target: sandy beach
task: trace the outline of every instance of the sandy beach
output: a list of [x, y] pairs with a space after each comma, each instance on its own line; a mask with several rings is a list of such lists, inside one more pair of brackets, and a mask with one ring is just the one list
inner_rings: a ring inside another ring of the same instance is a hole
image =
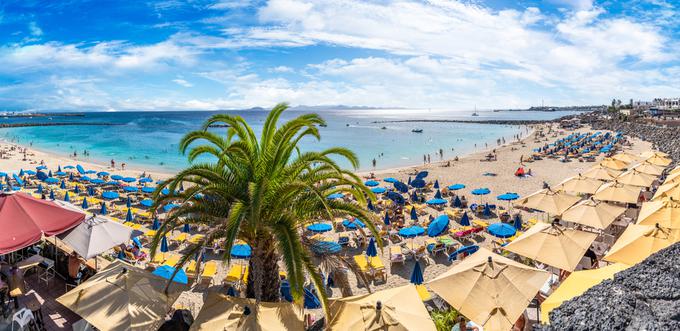
[[[532, 153], [533, 149], [575, 132], [589, 132], [588, 128], [569, 131], [559, 130], [554, 124], [533, 127], [531, 132], [521, 140], [460, 157], [457, 161], [448, 160], [422, 165], [371, 172], [358, 173], [367, 178], [373, 175], [378, 179], [393, 177], [405, 182], [409, 176], [424, 170], [429, 172], [428, 181], [438, 180], [443, 186], [459, 183], [465, 184], [467, 188], [459, 192], [467, 197], [470, 202], [496, 202], [496, 196], [508, 192], [515, 192], [522, 196], [540, 190], [544, 182], [550, 185], [554, 185], [593, 166], [594, 163], [573, 161], [564, 163], [554, 159], [545, 159], [524, 164], [525, 171], [531, 169], [532, 177], [515, 177], [514, 172], [520, 165], [520, 158], [527, 159]], [[151, 172], [129, 165], [122, 171], [118, 163], [116, 169], [81, 158], [73, 158], [28, 148], [27, 152], [28, 160], [23, 160], [22, 146], [18, 146], [6, 142], [1, 145], [6, 151], [13, 145], [17, 149], [9, 152], [10, 157], [0, 160], [0, 170], [7, 172], [17, 172], [21, 169], [33, 169], [43, 161], [51, 170], [60, 166], [80, 164], [88, 170], [105, 171], [131, 176], [138, 176], [144, 172], [156, 179], [167, 178], [173, 174], [160, 172]], [[385, 248], [381, 253], [387, 269], [388, 280], [371, 283], [371, 291], [394, 287], [408, 283], [414, 262], [410, 260], [392, 267], [389, 263], [389, 253]], [[199, 287], [184, 293], [176, 303], [177, 307], [183, 307], [197, 313], [201, 306], [205, 290], [223, 290], [222, 285], [218, 284], [208, 288]], [[422, 264], [425, 282], [432, 279], [446, 270], [452, 265], [443, 254], [436, 257], [427, 257], [427, 263]], [[631, 139], [631, 153], [639, 153], [650, 148], [652, 144], [636, 139]], [[353, 295], [368, 292], [353, 274], [348, 278]], [[471, 189], [488, 187], [492, 193], [482, 198], [478, 198], [468, 193]], [[363, 247], [350, 247], [343, 252], [350, 260], [353, 255], [362, 253]], [[228, 273], [229, 266], [220, 265], [216, 279], [221, 280]], [[487, 161], [485, 156], [495, 149], [496, 161]], [[490, 240], [487, 236], [481, 235], [475, 239], [479, 243]], [[426, 212], [436, 217], [440, 212], [428, 207]], [[340, 288], [334, 288], [331, 297], [341, 296]], [[544, 132], [544, 136], [539, 139], [538, 132]], [[208, 259], [217, 259], [217, 256], [209, 256]], [[314, 314], [320, 317], [320, 310]], [[491, 173], [495, 176], [483, 175]]]

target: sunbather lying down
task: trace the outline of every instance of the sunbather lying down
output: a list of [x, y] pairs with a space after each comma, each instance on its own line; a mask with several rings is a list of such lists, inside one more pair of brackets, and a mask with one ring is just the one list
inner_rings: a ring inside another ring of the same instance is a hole
[[487, 172], [482, 175], [484, 176], [488, 176], [493, 177], [498, 176], [496, 175], [498, 174], [494, 173]]

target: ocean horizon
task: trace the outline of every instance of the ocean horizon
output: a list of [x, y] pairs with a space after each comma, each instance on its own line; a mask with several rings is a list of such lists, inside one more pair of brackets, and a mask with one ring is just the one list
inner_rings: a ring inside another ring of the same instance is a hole
[[[281, 120], [287, 120], [304, 113], [316, 112], [327, 122], [327, 126], [320, 128], [321, 138], [319, 142], [308, 139], [302, 142], [302, 150], [318, 150], [337, 146], [350, 148], [360, 159], [360, 171], [378, 170], [423, 164], [423, 156], [429, 154], [432, 162], [448, 159], [497, 146], [497, 139], [504, 139], [509, 142], [518, 134], [526, 135], [526, 127], [517, 125], [439, 122], [388, 122], [406, 120], [446, 120], [469, 121], [504, 120], [549, 120], [576, 113], [572, 111], [538, 112], [534, 111], [477, 111], [478, 116], [472, 116], [473, 111], [461, 111], [400, 109], [335, 109], [291, 110], [284, 112]], [[3, 140], [31, 147], [45, 152], [66, 155], [78, 154], [79, 160], [107, 164], [113, 159], [117, 164], [124, 163], [128, 166], [149, 171], [174, 172], [188, 165], [186, 157], [179, 152], [178, 143], [187, 132], [199, 129], [204, 121], [213, 114], [226, 113], [242, 116], [258, 134], [268, 113], [265, 109], [234, 111], [151, 111], [99, 112], [82, 112], [83, 116], [71, 117], [60, 117], [56, 112], [54, 117], [0, 117], [0, 123], [47, 123], [52, 122], [107, 123], [115, 125], [32, 126], [28, 127], [3, 128], [0, 136]], [[413, 129], [422, 129], [423, 133], [413, 133]], [[372, 159], [376, 159], [376, 167], [372, 166]], [[88, 151], [88, 157], [83, 157], [84, 151]], [[439, 154], [440, 148], [443, 152], [443, 159]], [[213, 128], [217, 132], [225, 129]], [[350, 166], [343, 161], [342, 166]]]

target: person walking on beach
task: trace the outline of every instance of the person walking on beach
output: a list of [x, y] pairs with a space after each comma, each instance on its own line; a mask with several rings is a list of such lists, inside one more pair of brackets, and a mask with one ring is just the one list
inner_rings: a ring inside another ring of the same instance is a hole
[[374, 157], [372, 161], [373, 168], [377, 167], [376, 166], [376, 160]]
[[111, 162], [111, 168], [114, 169], [115, 169], [115, 163], [114, 159], [111, 159], [110, 164]]
[[121, 166], [121, 170], [125, 170], [125, 167], [126, 163], [122, 163]]

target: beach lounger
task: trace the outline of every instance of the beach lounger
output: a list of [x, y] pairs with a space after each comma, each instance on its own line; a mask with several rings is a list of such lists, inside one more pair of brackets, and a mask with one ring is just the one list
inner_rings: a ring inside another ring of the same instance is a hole
[[391, 265], [395, 263], [400, 263], [403, 265], [405, 261], [405, 258], [402, 252], [402, 248], [400, 246], [394, 245], [390, 247], [390, 263]]
[[163, 264], [165, 260], [166, 254], [161, 252], [158, 252], [150, 262], [152, 264], [158, 265]]
[[241, 277], [241, 282], [245, 285], [249, 284], [248, 283], [249, 270], [249, 266], [247, 264], [244, 269], [244, 272], [242, 276]]
[[204, 236], [206, 235], [199, 234], [195, 234], [197, 235], [192, 236], [188, 241], [193, 244], [197, 244], [206, 237]]
[[365, 254], [361, 254], [353, 256], [353, 258], [359, 269], [362, 273], [369, 273], [369, 264]]
[[386, 268], [382, 260], [379, 256], [375, 256], [369, 258], [370, 265], [372, 269], [372, 277], [375, 279], [381, 279], [386, 282], [387, 281]]
[[197, 275], [197, 269], [196, 271], [197, 264], [195, 260], [192, 260], [188, 266], [186, 268], [185, 272], [190, 281], [191, 280], [196, 279]]
[[176, 254], [172, 254], [168, 256], [163, 263], [165, 265], [171, 266], [174, 267], [179, 261], [181, 257], [181, 256]]
[[214, 261], [208, 261], [205, 265], [203, 270], [201, 274], [201, 284], [208, 286], [212, 284], [214, 278], [217, 273], [217, 263]]
[[421, 284], [420, 285], [416, 285], [416, 289], [422, 301], [427, 301], [431, 299], [431, 296], [425, 285]]
[[243, 273], [244, 266], [240, 264], [235, 264], [230, 267], [229, 271], [223, 280], [225, 284], [223, 285], [230, 285], [236, 287], [238, 287]]

